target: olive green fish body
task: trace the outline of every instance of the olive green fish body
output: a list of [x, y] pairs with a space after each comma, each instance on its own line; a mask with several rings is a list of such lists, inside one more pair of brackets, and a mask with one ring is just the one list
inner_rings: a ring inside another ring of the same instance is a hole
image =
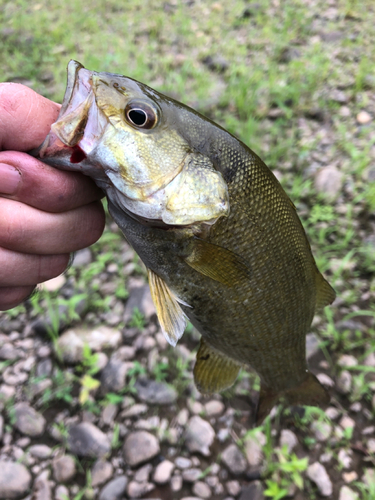
[[148, 269], [150, 287], [163, 333], [173, 346], [183, 334], [187, 316], [202, 335], [194, 372], [196, 384], [202, 392], [213, 392], [232, 386], [241, 367], [251, 366], [262, 380], [257, 418], [260, 422], [282, 395], [289, 404], [327, 404], [330, 397], [307, 368], [305, 353], [305, 339], [316, 310], [332, 302], [334, 293], [317, 269], [308, 241], [294, 206], [271, 171], [249, 148], [219, 126], [183, 105], [135, 81], [122, 76], [85, 70], [78, 62], [70, 61], [68, 68], [68, 83], [60, 116], [43, 144], [34, 154], [55, 167], [80, 171], [91, 176], [106, 193], [111, 214]]

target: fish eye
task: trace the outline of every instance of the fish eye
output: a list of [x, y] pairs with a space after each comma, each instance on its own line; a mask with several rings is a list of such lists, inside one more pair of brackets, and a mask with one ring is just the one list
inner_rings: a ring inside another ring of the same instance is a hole
[[145, 129], [151, 129], [155, 126], [158, 121], [158, 115], [156, 110], [152, 106], [147, 104], [143, 102], [131, 102], [126, 105], [125, 111], [125, 117], [129, 124], [136, 128]]

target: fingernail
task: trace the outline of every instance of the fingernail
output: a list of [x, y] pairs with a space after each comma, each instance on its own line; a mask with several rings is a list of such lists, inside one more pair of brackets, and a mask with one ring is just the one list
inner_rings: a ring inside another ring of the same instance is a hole
[[17, 169], [10, 165], [4, 163], [0, 163], [0, 194], [6, 194], [10, 195], [15, 194], [17, 190], [21, 180], [21, 174]]

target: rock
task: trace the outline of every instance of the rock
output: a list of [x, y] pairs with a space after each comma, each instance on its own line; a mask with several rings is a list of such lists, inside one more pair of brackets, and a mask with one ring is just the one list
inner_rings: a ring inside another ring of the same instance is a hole
[[138, 397], [144, 402], [148, 404], [155, 404], [164, 405], [171, 404], [175, 402], [177, 398], [177, 391], [171, 386], [165, 383], [152, 380], [148, 379], [144, 377], [139, 377], [135, 384], [135, 388], [137, 392]]
[[104, 483], [113, 475], [113, 467], [111, 463], [107, 461], [99, 460], [94, 463], [91, 473], [91, 484], [93, 488]]
[[133, 316], [134, 309], [137, 308], [140, 312], [146, 319], [150, 319], [156, 312], [155, 307], [152, 300], [150, 290], [148, 285], [144, 285], [135, 287], [130, 290], [130, 295], [127, 301], [125, 308], [123, 320], [124, 320], [125, 324], [129, 323]]
[[213, 442], [215, 435], [214, 429], [212, 427], [209, 423], [198, 416], [193, 416], [189, 421], [187, 427], [185, 435], [185, 443], [190, 453], [198, 452], [206, 456], [210, 456], [210, 451], [209, 449]]
[[224, 402], [216, 400], [211, 400], [204, 405], [204, 407], [207, 417], [215, 417], [220, 415], [224, 412], [225, 408]]
[[134, 404], [134, 405], [127, 409], [122, 412], [121, 413], [121, 417], [124, 418], [131, 418], [146, 413], [148, 409], [147, 405], [141, 404]]
[[323, 386], [330, 387], [334, 387], [334, 382], [327, 374], [323, 373], [316, 374], [319, 381]]
[[347, 469], [351, 467], [352, 463], [352, 450], [340, 449], [338, 453], [338, 461], [342, 468]]
[[205, 483], [202, 481], [197, 481], [194, 485], [192, 489], [193, 493], [198, 497], [203, 499], [210, 498], [211, 498], [212, 495], [210, 487]]
[[52, 495], [51, 486], [49, 480], [49, 474], [50, 474], [49, 470], [45, 470], [35, 479], [33, 487], [33, 500], [52, 500]]
[[365, 125], [371, 122], [372, 121], [372, 117], [369, 113], [365, 111], [362, 111], [357, 114], [356, 119], [357, 123], [361, 125]]
[[297, 436], [291, 431], [288, 429], [284, 429], [281, 431], [280, 440], [280, 447], [286, 446], [287, 448], [288, 453], [289, 453], [297, 446], [298, 442]]
[[323, 442], [327, 440], [330, 436], [332, 431], [332, 427], [331, 426], [328, 422], [323, 421], [313, 421], [311, 425], [311, 429], [314, 433], [315, 437], [318, 441]]
[[140, 483], [144, 482], [148, 482], [153, 466], [150, 464], [145, 464], [137, 470], [134, 474], [134, 480]]
[[235, 480], [231, 480], [233, 481], [228, 481], [225, 483], [226, 489], [229, 495], [230, 495], [233, 497], [237, 497], [241, 490], [241, 486], [239, 482]]
[[132, 498], [137, 498], [144, 497], [144, 495], [148, 493], [154, 489], [156, 487], [151, 483], [147, 482], [139, 483], [136, 481], [130, 481], [127, 488], [127, 492], [129, 497]]
[[375, 439], [373, 438], [371, 438], [367, 440], [367, 449], [369, 453], [374, 454], [375, 452]]
[[350, 483], [357, 480], [358, 478], [358, 474], [354, 471], [350, 471], [352, 472], [344, 472], [342, 475], [343, 479], [345, 482], [346, 483]]
[[343, 370], [340, 374], [337, 379], [337, 388], [340, 393], [344, 394], [348, 394], [351, 390], [352, 382], [352, 377], [348, 370]]
[[344, 415], [341, 419], [339, 423], [340, 426], [344, 429], [349, 428], [353, 428], [354, 430], [355, 425], [355, 421], [350, 417], [346, 415]]
[[310, 333], [306, 335], [306, 358], [308, 359], [315, 355], [315, 354], [319, 352], [319, 344], [320, 342], [317, 336], [313, 333]]
[[221, 459], [228, 468], [232, 474], [236, 475], [241, 474], [245, 471], [247, 467], [247, 463], [242, 453], [239, 449], [236, 444], [230, 444], [222, 453]]
[[192, 462], [189, 458], [183, 457], [177, 457], [175, 460], [175, 465], [180, 469], [186, 469], [192, 466]]
[[98, 500], [122, 500], [126, 491], [128, 481], [125, 475], [123, 475], [115, 478], [105, 485], [100, 492]]
[[25, 496], [30, 488], [32, 479], [30, 473], [23, 464], [0, 460], [0, 499], [10, 500]]
[[245, 449], [245, 455], [249, 464], [251, 468], [256, 468], [260, 466], [263, 460], [263, 453], [262, 449], [266, 442], [266, 438], [264, 434], [260, 431], [246, 438], [244, 443]]
[[94, 329], [78, 328], [68, 330], [57, 340], [57, 351], [61, 354], [64, 361], [68, 363], [76, 363], [82, 361], [83, 357], [83, 351], [84, 345], [88, 345], [92, 351], [100, 351], [106, 348], [117, 348], [121, 343], [122, 338], [119, 330], [110, 328], [103, 325]]
[[163, 461], [159, 463], [155, 470], [153, 477], [154, 482], [158, 484], [164, 484], [169, 482], [171, 478], [175, 465], [171, 462], [168, 460], [163, 460]]
[[100, 382], [101, 382], [100, 390], [102, 394], [107, 394], [108, 392], [112, 392], [116, 393], [121, 391], [125, 387], [126, 381], [126, 376], [129, 370], [134, 364], [130, 362], [123, 362], [115, 359], [111, 359], [107, 364], [103, 370], [101, 374]]
[[183, 470], [182, 475], [182, 477], [185, 482], [192, 483], [196, 482], [198, 480], [202, 473], [202, 470], [198, 468], [189, 468], [191, 469], [187, 469]]
[[318, 462], [316, 462], [308, 466], [307, 475], [309, 479], [315, 483], [319, 491], [322, 496], [330, 496], [332, 493], [332, 483], [326, 471], [325, 467]]
[[337, 362], [338, 365], [342, 367], [352, 367], [357, 366], [358, 362], [356, 358], [352, 355], [343, 354], [345, 355], [341, 355]]
[[340, 490], [339, 496], [339, 500], [357, 500], [360, 498], [359, 497], [358, 493], [354, 492], [353, 490], [346, 486], [342, 486]]
[[74, 258], [72, 264], [73, 267], [82, 267], [87, 265], [91, 263], [92, 261], [92, 254], [90, 249], [89, 248], [85, 248], [76, 252], [74, 255]]
[[55, 492], [55, 500], [65, 500], [69, 499], [69, 491], [66, 486], [62, 485], [60, 485], [56, 487]]
[[262, 485], [260, 481], [257, 480], [250, 483], [250, 486], [246, 486], [242, 488], [241, 493], [239, 500], [264, 500], [263, 489]]
[[101, 430], [91, 423], [87, 422], [83, 422], [70, 427], [68, 431], [67, 446], [72, 453], [78, 456], [90, 457], [94, 458], [101, 457], [110, 452], [111, 448], [109, 439]]
[[51, 358], [46, 357], [39, 361], [36, 367], [36, 376], [39, 377], [49, 377], [52, 373], [53, 368], [53, 364]]
[[76, 468], [75, 461], [73, 457], [69, 455], [65, 455], [54, 459], [52, 463], [53, 473], [55, 480], [59, 483], [64, 483], [69, 481], [75, 476], [76, 472]]
[[342, 187], [343, 177], [342, 173], [334, 166], [328, 166], [319, 170], [316, 174], [314, 182], [315, 188], [318, 192], [322, 194], [327, 198], [332, 201], [336, 199], [340, 192]]
[[14, 408], [15, 412], [15, 425], [20, 432], [28, 436], [34, 437], [39, 436], [45, 431], [46, 421], [43, 416], [26, 403], [17, 403]]
[[50, 457], [52, 453], [52, 449], [48, 446], [43, 444], [37, 444], [29, 447], [28, 452], [33, 456], [37, 458], [42, 460], [46, 459]]
[[133, 467], [150, 460], [160, 453], [160, 446], [158, 441], [155, 436], [146, 431], [137, 431], [129, 434], [126, 438], [123, 448], [123, 455], [126, 463]]
[[102, 420], [105, 425], [110, 425], [113, 423], [116, 416], [118, 412], [118, 405], [110, 403], [103, 408], [103, 410], [101, 416]]

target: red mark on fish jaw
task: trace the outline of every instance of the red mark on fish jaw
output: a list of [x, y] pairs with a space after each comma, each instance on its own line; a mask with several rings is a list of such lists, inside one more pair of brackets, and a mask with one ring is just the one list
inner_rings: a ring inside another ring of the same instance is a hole
[[84, 152], [80, 147], [76, 145], [71, 149], [73, 150], [70, 158], [70, 162], [73, 163], [79, 163], [85, 159], [86, 158], [86, 154]]

